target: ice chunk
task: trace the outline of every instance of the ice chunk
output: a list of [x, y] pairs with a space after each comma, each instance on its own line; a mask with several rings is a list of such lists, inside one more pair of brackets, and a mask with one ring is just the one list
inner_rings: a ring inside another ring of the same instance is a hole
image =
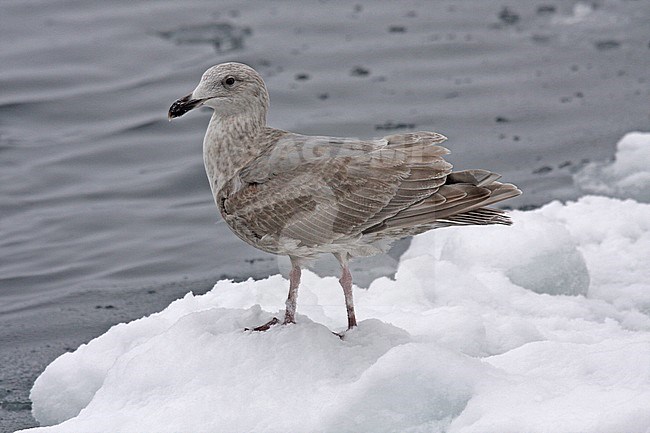
[[632, 200], [620, 200], [603, 197], [587, 196], [574, 203], [564, 206], [556, 202], [544, 207], [541, 212], [566, 226], [578, 243], [587, 263], [591, 282], [588, 297], [606, 300], [620, 308], [629, 309], [637, 309], [650, 315], [650, 205], [638, 203]]
[[621, 198], [632, 198], [640, 202], [650, 203], [650, 133], [638, 132], [632, 132], [625, 135], [617, 144], [615, 159], [610, 162], [591, 162], [574, 175], [575, 182], [585, 192], [598, 194]]
[[[517, 218], [522, 213], [514, 212], [515, 224], [511, 227], [503, 227], [499, 230], [482, 231], [480, 227], [469, 227], [465, 230], [448, 231], [440, 234], [444, 238], [440, 259], [463, 264], [463, 268], [488, 267], [504, 274], [515, 284], [538, 293], [573, 295], [586, 295], [589, 285], [589, 274], [583, 257], [570, 233], [563, 225], [548, 218], [538, 212], [530, 212], [526, 218]], [[434, 231], [433, 236], [439, 235]]]
[[[322, 278], [305, 270], [296, 325], [275, 327], [261, 334], [242, 329], [264, 323], [283, 305], [288, 281], [278, 275], [259, 281], [219, 281], [212, 291], [198, 297], [190, 293], [157, 314], [114, 327], [101, 336], [50, 363], [32, 388], [33, 414], [46, 427], [27, 430], [32, 433], [228, 431], [245, 432], [396, 432], [500, 433], [506, 431], [540, 433], [609, 432], [646, 433], [650, 425], [650, 205], [604, 197], [586, 197], [568, 204], [555, 202], [535, 211], [515, 212], [513, 227], [447, 228], [419, 235], [401, 258], [395, 279], [379, 278], [366, 290], [355, 289], [358, 318], [368, 318], [341, 340], [329, 330], [340, 330], [346, 322], [342, 293], [335, 277]], [[565, 296], [585, 292], [585, 277], [591, 278], [585, 296]]]

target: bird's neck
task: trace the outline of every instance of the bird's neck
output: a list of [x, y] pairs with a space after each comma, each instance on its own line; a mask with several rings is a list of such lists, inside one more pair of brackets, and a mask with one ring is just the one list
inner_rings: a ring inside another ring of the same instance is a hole
[[259, 146], [255, 146], [255, 139], [266, 126], [266, 120], [264, 115], [256, 116], [245, 116], [239, 115], [225, 116], [214, 113], [209, 123], [203, 144], [203, 158], [206, 171], [212, 190], [215, 195], [228, 180], [251, 159], [259, 154]]

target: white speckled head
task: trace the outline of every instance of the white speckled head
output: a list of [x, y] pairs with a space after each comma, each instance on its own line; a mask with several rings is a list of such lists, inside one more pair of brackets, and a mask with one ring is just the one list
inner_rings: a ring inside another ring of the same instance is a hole
[[261, 77], [253, 68], [241, 63], [229, 62], [210, 67], [203, 75], [198, 85], [191, 94], [175, 102], [170, 109], [169, 114], [170, 118], [181, 116], [190, 110], [202, 105], [208, 106], [214, 109], [216, 115], [220, 117], [243, 116], [261, 120], [265, 122], [269, 104], [269, 97], [264, 82]]
[[199, 84], [192, 94], [193, 99], [203, 99], [205, 105], [212, 107], [217, 113], [234, 114], [244, 111], [263, 109], [265, 114], [268, 109], [269, 99], [266, 87], [260, 75], [252, 68], [244, 64], [231, 62], [217, 65], [210, 68], [204, 73]]

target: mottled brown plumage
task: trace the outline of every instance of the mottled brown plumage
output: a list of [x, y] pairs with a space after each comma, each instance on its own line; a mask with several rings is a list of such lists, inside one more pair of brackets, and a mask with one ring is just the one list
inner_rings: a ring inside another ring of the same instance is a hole
[[[334, 253], [343, 268], [342, 284], [348, 311], [348, 329], [356, 325], [352, 296], [352, 282], [347, 263], [350, 257], [366, 256], [383, 252], [394, 240], [436, 228], [460, 225], [510, 224], [509, 218], [500, 210], [486, 207], [522, 193], [514, 185], [497, 182], [499, 175], [483, 170], [452, 171], [452, 166], [442, 158], [450, 151], [439, 145], [447, 138], [435, 132], [418, 132], [392, 135], [381, 139], [367, 140], [299, 135], [266, 126], [268, 95], [263, 80], [251, 67], [237, 63], [226, 63], [209, 68], [193, 93], [175, 102], [170, 109], [169, 118], [177, 117], [200, 105], [210, 106], [214, 111], [204, 141], [204, 162], [216, 204], [229, 227], [244, 241], [267, 252], [291, 257], [290, 289], [284, 323], [293, 323], [302, 261], [324, 253]], [[276, 323], [277, 319], [256, 329], [263, 330]]]

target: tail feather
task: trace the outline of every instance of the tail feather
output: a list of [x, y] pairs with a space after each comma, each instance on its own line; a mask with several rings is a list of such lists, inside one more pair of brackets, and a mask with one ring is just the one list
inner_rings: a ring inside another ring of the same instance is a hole
[[472, 170], [468, 170], [453, 172], [447, 177], [447, 183], [454, 184], [468, 184], [476, 186], [483, 186], [488, 185], [497, 180], [498, 180], [502, 175], [485, 170], [479, 169], [474, 169]]
[[484, 225], [495, 224], [508, 225], [512, 223], [510, 219], [502, 210], [486, 207], [521, 194], [520, 190], [512, 184], [498, 182], [500, 175], [484, 170], [467, 170], [450, 173], [447, 177], [444, 185], [440, 186], [436, 193], [388, 218], [378, 225], [369, 228], [364, 233], [368, 234], [382, 232], [410, 234], [417, 234], [433, 228], [457, 225]]

